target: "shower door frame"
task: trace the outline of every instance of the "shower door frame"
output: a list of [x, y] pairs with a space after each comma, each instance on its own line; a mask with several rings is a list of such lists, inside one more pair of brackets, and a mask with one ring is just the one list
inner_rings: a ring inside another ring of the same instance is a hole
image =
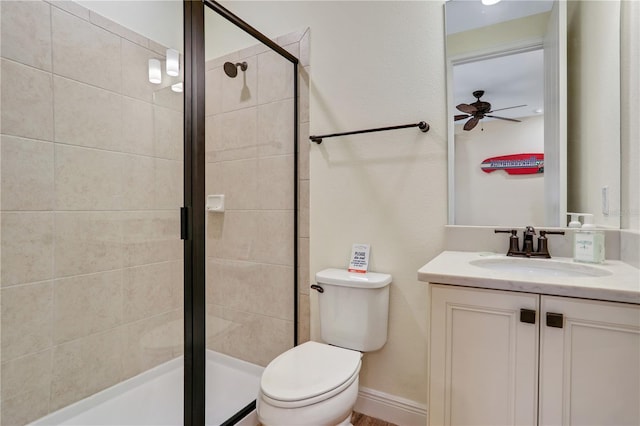
[[[299, 160], [298, 73], [299, 60], [276, 43], [215, 1], [209, 0], [183, 0], [184, 38], [184, 205], [181, 209], [181, 237], [184, 241], [184, 426], [204, 426], [206, 406], [206, 308], [205, 291], [206, 287], [205, 176], [206, 157], [205, 140], [205, 31], [204, 18], [206, 6], [293, 64], [294, 70], [294, 177], [293, 269], [294, 273], [294, 327], [293, 345], [298, 345], [298, 217], [299, 213], [298, 164]], [[255, 400], [226, 421], [223, 426], [235, 424], [257, 407]]]

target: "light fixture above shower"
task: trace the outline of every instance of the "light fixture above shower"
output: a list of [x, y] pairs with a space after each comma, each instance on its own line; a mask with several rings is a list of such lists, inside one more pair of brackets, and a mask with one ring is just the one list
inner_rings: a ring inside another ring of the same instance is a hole
[[236, 77], [238, 73], [237, 68], [240, 67], [240, 68], [243, 72], [247, 70], [248, 67], [247, 62], [235, 63], [235, 64], [231, 62], [225, 62], [223, 67], [225, 74], [231, 78], [235, 78]]
[[[177, 77], [180, 72], [180, 66], [179, 61], [180, 55], [177, 50], [170, 48], [166, 50], [165, 69], [166, 74], [172, 77]], [[153, 58], [148, 60], [149, 72], [149, 82], [153, 84], [161, 84], [162, 80], [161, 63], [159, 59]]]

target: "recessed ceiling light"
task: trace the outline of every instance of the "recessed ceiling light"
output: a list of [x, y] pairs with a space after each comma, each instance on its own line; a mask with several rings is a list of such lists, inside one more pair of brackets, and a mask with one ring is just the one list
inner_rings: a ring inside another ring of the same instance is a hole
[[494, 5], [501, 1], [502, 0], [482, 0], [482, 4], [486, 6]]

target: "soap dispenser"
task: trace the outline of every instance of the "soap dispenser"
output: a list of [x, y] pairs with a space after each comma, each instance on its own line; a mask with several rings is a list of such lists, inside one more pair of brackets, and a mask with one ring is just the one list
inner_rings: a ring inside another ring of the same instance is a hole
[[604, 232], [600, 230], [592, 223], [593, 219], [593, 214], [579, 214], [583, 217], [584, 223], [580, 229], [576, 229], [574, 236], [574, 261], [578, 262], [595, 263], [602, 263], [605, 259], [605, 239]]

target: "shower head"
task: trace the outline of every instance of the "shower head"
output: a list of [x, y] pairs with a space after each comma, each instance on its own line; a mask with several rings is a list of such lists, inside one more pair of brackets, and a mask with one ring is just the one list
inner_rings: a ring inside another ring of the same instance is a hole
[[246, 62], [238, 63], [225, 62], [223, 67], [226, 74], [228, 76], [231, 78], [235, 78], [238, 74], [237, 67], [241, 67], [240, 68], [243, 72], [247, 70], [247, 66], [248, 67]]

